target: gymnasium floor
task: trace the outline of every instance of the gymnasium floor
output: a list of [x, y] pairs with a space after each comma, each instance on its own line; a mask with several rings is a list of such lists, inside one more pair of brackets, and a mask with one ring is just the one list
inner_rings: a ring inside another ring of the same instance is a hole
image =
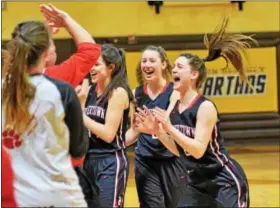
[[[250, 196], [251, 200], [250, 207], [280, 207], [280, 191], [279, 193], [280, 188], [279, 183], [280, 173], [279, 168], [280, 170], [280, 154], [279, 143], [277, 144], [261, 145], [243, 145], [243, 144], [231, 146], [227, 148], [233, 158], [237, 160], [242, 166], [244, 168], [248, 178], [250, 187]], [[125, 207], [138, 207], [138, 202], [134, 179], [134, 162], [133, 164], [134, 154], [129, 152], [130, 164], [130, 171], [128, 185], [126, 193], [125, 203]]]

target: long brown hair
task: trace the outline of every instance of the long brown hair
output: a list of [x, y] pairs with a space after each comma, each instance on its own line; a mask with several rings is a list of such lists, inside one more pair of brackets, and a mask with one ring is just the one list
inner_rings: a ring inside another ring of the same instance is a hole
[[221, 57], [226, 60], [226, 68], [229, 62], [231, 63], [240, 75], [241, 80], [245, 81], [251, 86], [246, 77], [245, 72], [244, 58], [248, 57], [247, 56], [247, 51], [246, 49], [250, 47], [250, 42], [257, 44], [257, 41], [250, 36], [239, 34], [227, 34], [226, 31], [229, 21], [229, 16], [225, 16], [221, 24], [217, 26], [213, 34], [211, 36], [209, 40], [206, 34], [204, 37], [204, 43], [208, 51], [208, 55], [203, 60], [194, 54], [186, 53], [179, 55], [186, 57], [189, 61], [190, 66], [195, 70], [199, 71], [199, 75], [196, 83], [196, 87], [199, 88], [201, 87], [206, 78], [207, 74], [205, 62], [213, 61]]
[[111, 80], [109, 84], [106, 88], [98, 102], [101, 102], [108, 98], [111, 94], [113, 90], [119, 87], [121, 87], [125, 89], [128, 95], [129, 99], [129, 101], [133, 101], [133, 94], [129, 86], [127, 74], [126, 59], [124, 50], [117, 48], [110, 44], [103, 44], [102, 46], [102, 50], [101, 54], [102, 58], [108, 68], [109, 65], [115, 65], [115, 67], [113, 71], [111, 77], [112, 75]]
[[5, 117], [5, 126], [16, 130], [21, 131], [26, 127], [31, 118], [29, 111], [29, 106], [35, 95], [36, 90], [30, 81], [28, 71], [30, 67], [35, 67], [42, 53], [48, 49], [50, 38], [48, 29], [44, 23], [39, 21], [28, 21], [17, 24], [12, 34], [12, 38], [7, 45], [7, 50], [4, 56], [3, 76], [2, 83], [2, 101]]
[[[162, 62], [163, 64], [164, 62], [166, 63], [166, 67], [163, 71], [163, 77], [168, 80], [170, 79], [172, 72], [172, 65], [171, 65], [166, 53], [163, 47], [159, 46], [149, 45], [151, 46], [147, 46], [143, 51], [144, 53], [146, 50], [157, 51], [159, 55]], [[141, 67], [141, 61], [140, 61], [137, 66], [136, 69], [136, 77], [138, 84], [142, 85], [144, 82]]]

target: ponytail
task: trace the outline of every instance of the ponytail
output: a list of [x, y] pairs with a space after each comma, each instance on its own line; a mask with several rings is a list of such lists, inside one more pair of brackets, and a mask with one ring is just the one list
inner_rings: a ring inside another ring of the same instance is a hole
[[109, 44], [104, 44], [102, 47], [102, 57], [107, 66], [111, 64], [115, 65], [115, 69], [114, 67], [111, 77], [112, 76], [111, 80], [98, 102], [99, 103], [103, 102], [103, 101], [109, 97], [113, 90], [119, 87], [123, 88], [127, 91], [128, 95], [130, 101], [133, 101], [134, 97], [128, 83], [128, 79], [126, 65], [125, 53], [122, 49], [118, 49], [115, 47]]
[[29, 111], [30, 103], [34, 98], [36, 90], [35, 86], [30, 81], [28, 72], [29, 68], [36, 65], [43, 52], [46, 51], [49, 45], [50, 38], [47, 27], [43, 22], [37, 21], [26, 21], [18, 24], [15, 28], [12, 34], [12, 38], [7, 45], [7, 51], [1, 56], [4, 60], [2, 84], [2, 103], [5, 116], [5, 128], [11, 128], [21, 133], [27, 128], [32, 117]]
[[35, 95], [35, 87], [31, 84], [29, 80], [28, 69], [27, 60], [28, 62], [28, 56], [30, 49], [27, 45], [22, 39], [18, 38], [19, 39], [11, 40], [8, 44], [8, 53], [5, 58], [4, 65], [4, 71], [2, 101], [3, 106], [6, 120], [5, 124], [10, 127], [21, 131], [26, 127], [25, 125], [30, 121], [31, 117], [29, 110], [30, 103]]
[[229, 22], [229, 18], [227, 15], [223, 20], [221, 25], [217, 26], [209, 41], [207, 35], [204, 36], [204, 43], [208, 50], [208, 56], [202, 60], [205, 62], [215, 60], [220, 57], [224, 58], [227, 64], [226, 67], [227, 67], [229, 62], [231, 63], [240, 75], [241, 80], [245, 81], [251, 86], [247, 79], [245, 74], [244, 57], [247, 58], [247, 53], [246, 49], [250, 47], [249, 41], [257, 45], [258, 44], [256, 40], [249, 36], [238, 34], [226, 34], [226, 30]]

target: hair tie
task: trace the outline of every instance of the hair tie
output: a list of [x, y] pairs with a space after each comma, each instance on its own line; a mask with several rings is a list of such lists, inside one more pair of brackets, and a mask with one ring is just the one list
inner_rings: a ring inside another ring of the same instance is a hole
[[210, 61], [212, 61], [220, 57], [222, 51], [220, 50], [222, 49], [210, 49], [208, 53], [208, 55], [205, 59], [205, 62]]

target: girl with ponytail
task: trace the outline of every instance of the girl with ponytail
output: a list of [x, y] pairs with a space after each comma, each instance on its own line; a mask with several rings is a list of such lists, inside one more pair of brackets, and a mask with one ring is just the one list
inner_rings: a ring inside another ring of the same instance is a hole
[[39, 21], [25, 21], [17, 25], [12, 33], [12, 37], [7, 46], [7, 50], [3, 57], [4, 59], [4, 66], [2, 82], [2, 104], [3, 108], [2, 115], [2, 142], [3, 146], [10, 156], [14, 175], [14, 180], [13, 184], [16, 198], [16, 202], [19, 207], [47, 207], [56, 206], [79, 207], [85, 207], [86, 205], [83, 194], [79, 185], [77, 176], [71, 164], [70, 156], [76, 159], [83, 157], [86, 152], [88, 143], [83, 136], [83, 132], [82, 115], [79, 100], [74, 90], [70, 85], [60, 81], [54, 80], [42, 74], [44, 68], [47, 60], [50, 44], [50, 36], [47, 26], [43, 23]]
[[[155, 207], [161, 207], [172, 208], [183, 205], [181, 199], [183, 199], [182, 190], [184, 190], [185, 182], [184, 171], [183, 166], [178, 158], [162, 145], [156, 136], [148, 132], [139, 124], [136, 116], [131, 127], [126, 134], [127, 146], [137, 141], [135, 152], [135, 178], [140, 207], [150, 208]], [[138, 113], [145, 106], [151, 110], [157, 107], [164, 109], [168, 109], [169, 103], [173, 103], [177, 93], [173, 89], [173, 84], [170, 80], [172, 67], [165, 51], [161, 46], [157, 46], [149, 45], [143, 51], [142, 56], [136, 71], [137, 80], [139, 84], [134, 91], [137, 109]]]
[[129, 114], [133, 108], [133, 94], [129, 87], [128, 82], [125, 55], [124, 51], [106, 43], [101, 49], [101, 55], [90, 71], [90, 78], [91, 84], [87, 95], [80, 97], [81, 106], [84, 112], [83, 118], [85, 127], [88, 129], [89, 148], [85, 159], [83, 167], [92, 184], [99, 187], [99, 195], [100, 207], [123, 207], [125, 192], [127, 184], [129, 167], [128, 160], [125, 150], [125, 133], [128, 127], [129, 119]]
[[155, 134], [168, 149], [175, 154], [180, 157], [187, 170], [188, 186], [185, 193], [185, 200], [190, 207], [249, 207], [249, 189], [246, 176], [241, 166], [233, 159], [229, 155], [224, 146], [224, 139], [220, 130], [220, 121], [215, 104], [198, 92], [199, 88], [201, 87], [207, 76], [206, 62], [213, 61], [221, 57], [232, 64], [239, 73], [241, 78], [246, 81], [244, 61], [246, 50], [249, 46], [248, 41], [256, 43], [256, 41], [250, 37], [238, 34], [227, 34], [225, 33], [229, 20], [227, 16], [211, 37], [209, 41], [205, 35], [205, 44], [208, 50], [208, 57], [201, 58], [194, 54], [188, 53], [181, 54], [176, 60], [172, 73], [174, 81], [174, 89], [179, 92], [180, 98], [174, 105], [170, 115], [163, 109], [157, 108], [151, 113], [141, 112], [139, 118], [143, 125], [149, 126], [151, 133]]

